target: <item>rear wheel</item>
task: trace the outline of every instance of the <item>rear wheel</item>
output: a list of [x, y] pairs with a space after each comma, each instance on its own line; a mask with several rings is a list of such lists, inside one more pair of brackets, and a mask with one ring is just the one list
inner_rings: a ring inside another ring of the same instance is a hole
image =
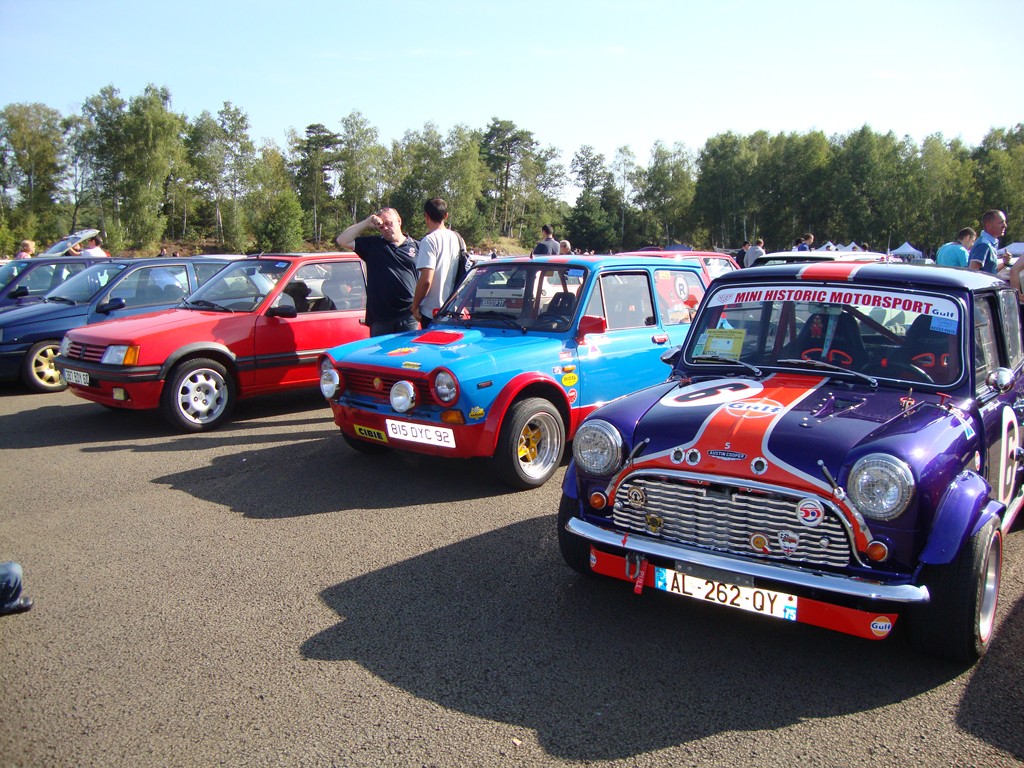
[[233, 408], [235, 399], [235, 382], [222, 364], [210, 359], [198, 358], [179, 363], [172, 371], [166, 382], [161, 395], [161, 410], [164, 417], [171, 425], [184, 430], [196, 432], [215, 429], [225, 421]]
[[51, 340], [38, 342], [32, 346], [23, 359], [21, 371], [21, 379], [26, 386], [37, 392], [57, 392], [66, 389], [67, 385], [54, 363], [59, 350], [60, 342]]
[[917, 607], [908, 613], [907, 631], [913, 644], [923, 652], [961, 663], [974, 663], [987, 652], [994, 628], [997, 600], [1001, 577], [1002, 551], [1002, 536], [997, 526], [997, 520], [993, 520], [967, 541], [963, 549], [951, 564], [929, 568], [923, 576], [932, 598], [927, 605]]
[[569, 520], [573, 518], [578, 508], [578, 502], [570, 497], [563, 493], [557, 514], [557, 534], [560, 551], [566, 563], [577, 572], [588, 576], [593, 575], [590, 565], [590, 547], [587, 541], [567, 531], [565, 527]]
[[497, 477], [513, 487], [525, 489], [541, 486], [551, 477], [561, 463], [565, 444], [565, 428], [560, 414], [552, 403], [542, 398], [528, 398], [514, 404], [507, 414], [501, 429], [496, 451], [491, 460], [493, 470]]

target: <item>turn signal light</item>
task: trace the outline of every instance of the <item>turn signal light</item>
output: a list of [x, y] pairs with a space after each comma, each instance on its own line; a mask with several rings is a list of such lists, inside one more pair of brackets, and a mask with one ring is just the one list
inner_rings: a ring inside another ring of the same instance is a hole
[[866, 553], [869, 559], [875, 562], [883, 562], [888, 558], [889, 554], [888, 546], [884, 542], [877, 540], [873, 540], [867, 545]]
[[441, 412], [441, 422], [449, 424], [460, 425], [465, 424], [465, 419], [463, 413], [459, 410], [454, 409], [450, 410], [446, 410]]
[[592, 493], [589, 498], [590, 506], [594, 509], [603, 509], [606, 507], [608, 500], [605, 494], [599, 491]]

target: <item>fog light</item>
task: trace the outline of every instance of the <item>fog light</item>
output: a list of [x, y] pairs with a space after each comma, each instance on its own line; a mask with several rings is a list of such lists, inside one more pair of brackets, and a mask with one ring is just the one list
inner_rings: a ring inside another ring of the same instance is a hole
[[128, 401], [129, 399], [127, 392], [124, 388], [115, 387], [112, 391], [112, 395], [114, 400], [123, 401]]
[[869, 559], [875, 562], [883, 562], [888, 558], [889, 554], [888, 546], [884, 542], [877, 540], [873, 540], [868, 544], [866, 552]]
[[608, 500], [604, 493], [598, 491], [591, 494], [589, 498], [590, 506], [594, 509], [605, 509]]

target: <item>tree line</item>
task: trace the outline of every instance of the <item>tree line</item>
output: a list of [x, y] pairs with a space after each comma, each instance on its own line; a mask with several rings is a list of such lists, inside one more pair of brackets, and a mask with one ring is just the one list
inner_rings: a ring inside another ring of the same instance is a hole
[[[195, 242], [221, 252], [297, 251], [331, 247], [333, 235], [385, 205], [398, 209], [411, 236], [422, 236], [422, 201], [437, 195], [449, 201], [450, 224], [476, 246], [532, 247], [544, 222], [579, 248], [604, 252], [683, 243], [700, 248], [738, 248], [743, 241], [764, 238], [767, 250], [785, 250], [805, 231], [820, 241], [869, 243], [875, 251], [909, 242], [929, 252], [965, 226], [978, 228], [983, 210], [1001, 208], [1008, 216], [1007, 242], [1024, 234], [1024, 124], [990, 130], [978, 147], [934, 133], [919, 143], [865, 127], [829, 137], [820, 132], [739, 135], [731, 132], [713, 136], [699, 149], [656, 141], [644, 163], [625, 145], [611, 159], [583, 144], [564, 165], [559, 148], [541, 146], [530, 131], [495, 116], [484, 129], [458, 125], [443, 134], [432, 121], [388, 144], [357, 110], [340, 119], [337, 131], [318, 123], [288, 134], [286, 147], [252, 140], [247, 113], [227, 101], [215, 115], [206, 110], [194, 118], [172, 111], [170, 91], [151, 85], [127, 99], [111, 84], [85, 100], [79, 113], [66, 115], [41, 103], [7, 104], [0, 112], [0, 254], [12, 254], [21, 238], [49, 243], [81, 227], [102, 229], [110, 252], [153, 250], [163, 241]], [[572, 204], [563, 199], [566, 189], [577, 194]]]

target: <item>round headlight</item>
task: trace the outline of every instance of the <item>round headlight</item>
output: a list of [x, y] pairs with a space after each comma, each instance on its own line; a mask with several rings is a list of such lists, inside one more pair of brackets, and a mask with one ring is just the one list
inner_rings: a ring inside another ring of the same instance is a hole
[[619, 467], [622, 459], [622, 441], [619, 432], [609, 423], [600, 419], [584, 422], [573, 439], [573, 454], [578, 467], [588, 474], [601, 475], [609, 475]]
[[390, 402], [395, 411], [402, 413], [409, 412], [416, 404], [416, 390], [412, 383], [403, 380], [395, 383], [390, 390]]
[[909, 504], [914, 492], [914, 480], [909, 466], [897, 458], [883, 454], [870, 454], [859, 459], [855, 464], [850, 474], [848, 484], [849, 498], [864, 516], [876, 520], [890, 520], [900, 515]]
[[339, 390], [340, 384], [340, 376], [334, 368], [325, 366], [321, 368], [320, 383], [320, 391], [325, 398], [330, 399], [334, 397]]
[[453, 402], [458, 397], [458, 386], [455, 378], [448, 370], [441, 370], [435, 375], [433, 385], [434, 393], [439, 401], [446, 404]]

